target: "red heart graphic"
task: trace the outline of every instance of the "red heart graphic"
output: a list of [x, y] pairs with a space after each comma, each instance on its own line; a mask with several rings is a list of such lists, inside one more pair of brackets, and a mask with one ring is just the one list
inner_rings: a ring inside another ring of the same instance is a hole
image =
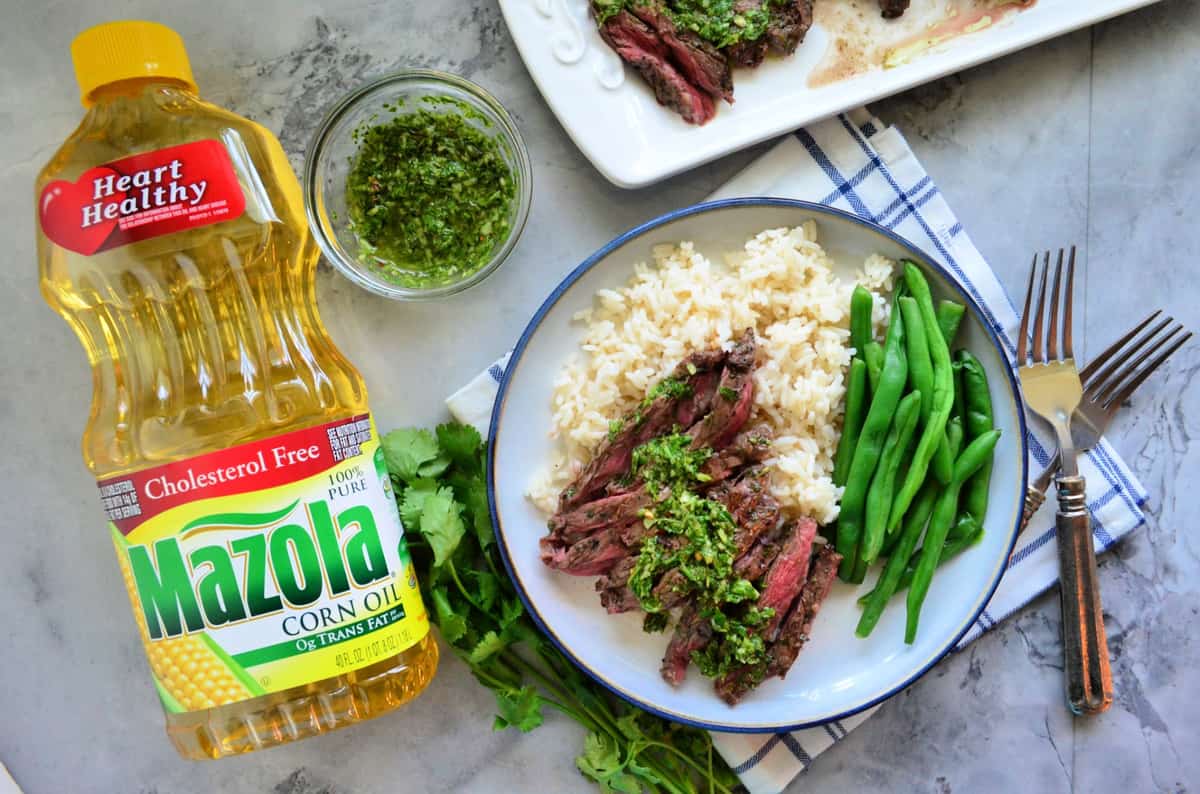
[[[100, 250], [118, 224], [118, 219], [103, 220], [84, 226], [83, 208], [95, 205], [93, 180], [110, 176], [115, 180], [121, 174], [110, 168], [102, 166], [88, 170], [74, 183], [62, 180], [51, 182], [43, 189], [39, 204], [39, 211], [42, 230], [46, 237], [64, 248], [89, 256]], [[125, 191], [115, 191], [101, 200], [107, 205], [120, 200], [126, 196]]]

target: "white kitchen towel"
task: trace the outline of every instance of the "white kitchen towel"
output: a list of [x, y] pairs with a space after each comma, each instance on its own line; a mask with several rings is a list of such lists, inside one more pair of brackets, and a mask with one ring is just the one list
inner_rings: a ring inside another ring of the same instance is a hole
[[[983, 308], [985, 316], [1012, 358], [1019, 319], [1012, 302], [897, 129], [885, 126], [863, 109], [796, 131], [710, 197], [776, 196], [816, 201], [849, 211], [895, 231], [944, 265]], [[871, 709], [815, 728], [781, 734], [713, 734], [717, 748], [753, 794], [778, 793], [818, 755], [875, 712]], [[1058, 575], [1052, 497], [1019, 537], [1007, 571], [988, 606], [958, 645], [959, 650], [1055, 583]], [[1104, 440], [1079, 462], [1087, 483], [1095, 547], [1101, 552], [1145, 521], [1141, 507], [1148, 496], [1139, 481]], [[486, 432], [507, 355], [446, 401], [453, 416]], [[1041, 472], [1054, 448], [1049, 435], [1030, 424], [1031, 473]]]

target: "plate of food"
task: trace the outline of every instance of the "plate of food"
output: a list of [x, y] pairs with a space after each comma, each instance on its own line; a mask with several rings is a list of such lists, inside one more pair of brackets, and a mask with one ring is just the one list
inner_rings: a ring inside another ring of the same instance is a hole
[[763, 732], [795, 728], [841, 718], [885, 699], [920, 677], [976, 622], [1003, 574], [1017, 534], [1027, 477], [1024, 414], [1016, 381], [985, 314], [937, 263], [888, 230], [830, 207], [786, 199], [760, 198], [717, 201], [670, 213], [622, 235], [583, 262], [553, 291], [528, 324], [508, 364], [490, 424], [489, 499], [502, 557], [531, 615], [557, 646], [595, 679], [624, 698], [672, 720], [723, 731]]
[[575, 144], [606, 178], [623, 188], [643, 186], [779, 134], [1147, 4], [1152, 0], [771, 0], [499, 0], [509, 29], [534, 82]]

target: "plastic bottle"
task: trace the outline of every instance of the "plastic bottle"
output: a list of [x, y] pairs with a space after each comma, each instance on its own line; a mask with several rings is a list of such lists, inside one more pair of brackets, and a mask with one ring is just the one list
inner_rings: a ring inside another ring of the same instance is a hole
[[313, 282], [317, 255], [303, 215], [300, 187], [276, 138], [267, 129], [200, 99], [181, 38], [168, 28], [149, 22], [117, 22], [86, 30], [71, 45], [86, 116], [36, 179], [42, 294], [79, 335], [93, 371], [94, 395], [82, 445], [84, 459], [95, 478], [174, 746], [187, 758], [217, 758], [293, 741], [365, 720], [400, 706], [421, 692], [436, 672], [437, 652], [409, 558], [362, 378], [330, 341], [318, 316]]

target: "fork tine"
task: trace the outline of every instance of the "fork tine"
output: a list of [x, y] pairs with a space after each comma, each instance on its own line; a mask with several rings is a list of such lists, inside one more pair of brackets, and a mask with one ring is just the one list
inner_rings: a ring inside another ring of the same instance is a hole
[[1059, 354], [1058, 347], [1060, 291], [1061, 285], [1064, 254], [1063, 249], [1059, 249], [1056, 266], [1055, 276], [1052, 289], [1049, 317], [1049, 324], [1047, 346], [1047, 361], [1059, 361]]
[[1090, 382], [1092, 375], [1127, 343], [1157, 317], [1161, 314], [1162, 310], [1157, 310], [1111, 345], [1079, 371], [1080, 376], [1086, 387]]
[[1067, 269], [1065, 296], [1065, 304], [1063, 338], [1063, 355], [1069, 359], [1073, 359], [1072, 327], [1073, 323], [1072, 315], [1073, 295], [1073, 287], [1076, 253], [1076, 246], [1072, 244]]
[[[1151, 353], [1139, 353], [1143, 348], [1154, 340], [1160, 332], [1174, 321], [1172, 317], [1167, 317], [1157, 324], [1108, 364], [1099, 372], [1089, 379], [1085, 392], [1090, 399], [1094, 399], [1101, 393], [1110, 389], [1128, 376], [1128, 374]], [[1127, 369], [1121, 370], [1124, 364], [1134, 355], [1139, 355]]]
[[1093, 399], [1100, 405], [1106, 405], [1113, 402], [1113, 398], [1123, 390], [1123, 382], [1130, 377], [1136, 377], [1137, 368], [1147, 362], [1177, 334], [1183, 330], [1182, 324], [1177, 324], [1164, 335], [1155, 339], [1154, 343], [1116, 377], [1109, 379], [1102, 389], [1097, 390]]
[[1127, 383], [1109, 402], [1113, 410], [1129, 399], [1134, 391], [1160, 366], [1176, 351], [1194, 335], [1190, 331], [1178, 339], [1169, 347], [1139, 371], [1134, 378]]
[[1035, 313], [1032, 346], [1032, 362], [1037, 363], [1045, 363], [1045, 358], [1043, 339], [1043, 324], [1046, 306], [1046, 295], [1047, 277], [1050, 253], [1046, 250], [1044, 263], [1041, 272], [1038, 300]]
[[1023, 366], [1027, 363], [1028, 344], [1029, 322], [1034, 283], [1037, 270], [1037, 254], [1035, 253], [1032, 260], [1023, 312], [1021, 318], [1018, 336], [1017, 355], [1017, 366]]

